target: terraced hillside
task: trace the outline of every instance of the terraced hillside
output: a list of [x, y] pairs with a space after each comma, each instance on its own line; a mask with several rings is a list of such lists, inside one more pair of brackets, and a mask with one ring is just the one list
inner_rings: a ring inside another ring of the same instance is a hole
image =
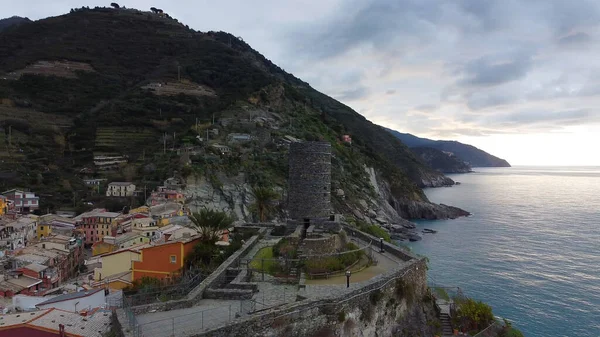
[[[276, 141], [286, 136], [307, 140], [327, 140], [334, 144], [334, 187], [348, 192], [333, 204], [347, 214], [363, 196], [375, 193], [370, 183], [366, 167], [374, 168], [391, 195], [382, 199], [410, 216], [420, 216], [418, 211], [405, 212], [428, 202], [420, 187], [448, 185], [453, 181], [428, 167], [411, 153], [404, 144], [348, 107], [313, 89], [307, 84], [282, 70], [241, 40], [224, 32], [197, 32], [172, 19], [137, 10], [98, 8], [75, 10], [68, 14], [21, 25], [0, 33], [0, 99], [9, 99], [20, 109], [48, 114], [46, 119], [54, 119], [38, 130], [32, 121], [27, 121], [16, 130], [27, 136], [22, 141], [24, 151], [17, 168], [1, 163], [0, 173], [16, 169], [16, 179], [3, 179], [0, 187], [24, 186], [55, 196], [54, 205], [79, 199], [87, 193], [81, 186], [81, 169], [93, 166], [93, 152], [102, 150], [128, 156], [130, 164], [108, 178], [121, 179], [129, 177], [150, 187], [176, 172], [214, 177], [220, 174], [243, 174], [248, 183], [267, 183], [284, 188], [286, 171], [285, 151], [276, 146]], [[232, 132], [266, 134], [273, 142], [232, 145], [232, 155], [212, 160], [212, 155], [190, 158], [178, 150], [186, 146], [206, 146], [197, 142], [197, 137], [208, 137], [209, 142], [226, 141], [225, 135]], [[78, 62], [72, 64], [88, 64], [93, 71], [75, 69], [73, 78], [26, 72], [16, 79], [7, 75], [43, 62]], [[211, 123], [226, 117], [238, 121], [229, 126], [217, 125], [207, 134], [197, 132], [196, 123]], [[165, 95], [146, 88], [153, 83], [170, 83], [167, 88], [179, 90]], [[199, 84], [206, 94], [187, 93], [181, 83]], [[353, 137], [352, 147], [342, 144], [340, 140], [346, 133]], [[72, 123], [68, 130], [60, 127], [67, 119]], [[17, 126], [18, 121], [4, 122], [4, 130], [9, 125]], [[261, 110], [265, 113], [262, 120], [253, 120]], [[268, 120], [278, 120], [279, 126], [273, 126]], [[165, 144], [170, 151], [162, 152]]]

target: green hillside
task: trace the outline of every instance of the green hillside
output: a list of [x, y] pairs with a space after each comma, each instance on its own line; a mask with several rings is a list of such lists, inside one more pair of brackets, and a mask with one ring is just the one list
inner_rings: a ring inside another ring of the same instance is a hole
[[[89, 193], [82, 186], [82, 168], [93, 168], [94, 152], [128, 156], [130, 162], [114, 172], [96, 172], [91, 175], [133, 180], [150, 188], [176, 172], [214, 177], [218, 172], [233, 176], [243, 171], [249, 183], [284, 186], [287, 169], [286, 150], [270, 142], [235, 145], [230, 156], [215, 159], [213, 155], [183, 155], [183, 148], [200, 145], [195, 137], [204, 137], [208, 127], [196, 128], [196, 122], [206, 125], [213, 120], [231, 119], [237, 122], [220, 129], [219, 135], [210, 136], [212, 142], [225, 142], [225, 134], [231, 132], [268, 133], [273, 142], [287, 135], [306, 140], [328, 140], [334, 145], [334, 188], [342, 188], [346, 193], [344, 200], [334, 200], [334, 205], [343, 212], [365, 194], [373, 193], [364, 166], [375, 167], [388, 182], [395, 197], [401, 200], [427, 201], [420, 187], [453, 184], [450, 180], [422, 163], [396, 138], [343, 104], [313, 89], [307, 84], [282, 70], [241, 40], [225, 32], [196, 32], [174, 19], [136, 10], [98, 8], [74, 10], [68, 14], [10, 28], [0, 34], [0, 96], [3, 107], [49, 116], [43, 126], [23, 118], [0, 118], [0, 134], [8, 135], [9, 125], [14, 138], [10, 145], [5, 135], [0, 151], [0, 172], [7, 178], [0, 181], [1, 188], [22, 186], [54, 197], [45, 199], [48, 207], [77, 203]], [[148, 86], [181, 81], [204, 87], [209, 94], [180, 94], [157, 95]], [[258, 122], [245, 122], [251, 116], [261, 116], [276, 123], [277, 127], [268, 127]], [[338, 140], [345, 134], [352, 135], [353, 145], [343, 144]]]

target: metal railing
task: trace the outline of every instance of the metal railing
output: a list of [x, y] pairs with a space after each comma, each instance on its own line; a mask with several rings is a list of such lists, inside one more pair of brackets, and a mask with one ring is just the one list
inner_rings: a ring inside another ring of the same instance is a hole
[[190, 312], [186, 314], [174, 316], [156, 320], [150, 322], [139, 324], [133, 329], [134, 337], [161, 337], [165, 336], [176, 337], [181, 337], [193, 335], [199, 332], [204, 331], [222, 326], [246, 314], [255, 310], [256, 304], [253, 300], [246, 300], [224, 305], [203, 309], [199, 306], [197, 311]]
[[135, 293], [124, 294], [123, 299], [128, 301], [129, 306], [136, 306], [149, 304], [157, 302], [164, 302], [166, 301], [180, 299], [186, 296], [193, 289], [201, 283], [205, 278], [203, 274], [197, 274], [186, 282], [172, 285], [155, 288], [148, 290], [140, 290]]

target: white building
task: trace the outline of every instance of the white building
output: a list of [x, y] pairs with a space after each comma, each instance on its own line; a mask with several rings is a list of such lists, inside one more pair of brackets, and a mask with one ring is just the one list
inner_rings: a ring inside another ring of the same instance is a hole
[[87, 290], [73, 293], [69, 293], [50, 298], [43, 302], [37, 304], [36, 307], [40, 309], [47, 309], [54, 308], [72, 312], [79, 312], [104, 306], [106, 302], [104, 289], [100, 288], [100, 289]]
[[118, 197], [124, 197], [133, 196], [136, 187], [133, 183], [129, 182], [110, 182], [108, 186], [106, 193], [107, 196]]

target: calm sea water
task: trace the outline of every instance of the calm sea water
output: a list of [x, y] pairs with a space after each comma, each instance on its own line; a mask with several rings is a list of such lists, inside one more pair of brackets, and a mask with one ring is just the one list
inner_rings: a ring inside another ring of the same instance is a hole
[[454, 220], [419, 222], [418, 227], [437, 229], [438, 234], [424, 234], [422, 241], [409, 244], [415, 252], [430, 257], [430, 281], [449, 286], [460, 286], [467, 295], [491, 304], [496, 315], [511, 319], [526, 336], [541, 337], [559, 336], [580, 337], [600, 337], [600, 167], [577, 168], [557, 167], [515, 167], [506, 168], [476, 169], [476, 173], [450, 176], [463, 184], [450, 188], [430, 189], [426, 192], [431, 201], [460, 207], [471, 212], [473, 216]]

